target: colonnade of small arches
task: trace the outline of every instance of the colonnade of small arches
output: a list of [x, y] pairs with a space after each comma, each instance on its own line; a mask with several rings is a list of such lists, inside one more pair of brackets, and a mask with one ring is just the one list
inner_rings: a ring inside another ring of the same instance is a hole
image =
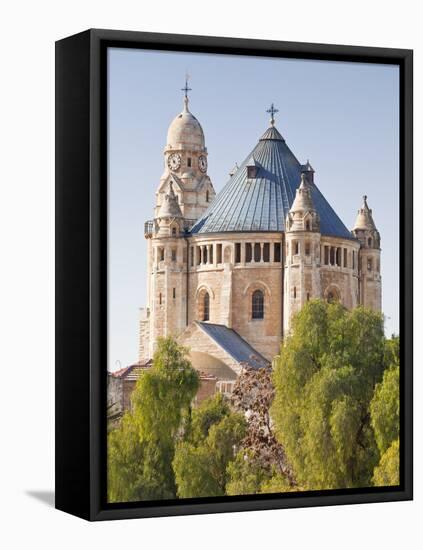
[[[333, 266], [355, 270], [358, 266], [358, 251], [354, 250], [350, 250], [344, 246], [338, 246], [327, 244], [315, 244], [315, 257], [320, 260], [320, 265]], [[286, 254], [287, 258], [304, 254], [304, 256], [311, 256], [312, 252], [312, 243], [309, 241], [294, 240], [290, 242], [292, 243], [286, 242]]]
[[224, 263], [231, 263], [243, 265], [250, 263], [281, 263], [281, 242], [237, 242], [232, 244], [217, 243], [190, 245], [190, 259], [189, 261], [190, 267], [194, 267], [204, 265], [216, 265]]

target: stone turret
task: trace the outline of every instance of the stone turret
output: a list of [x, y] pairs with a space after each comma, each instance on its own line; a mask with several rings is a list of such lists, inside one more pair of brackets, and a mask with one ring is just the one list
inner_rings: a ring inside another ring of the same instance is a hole
[[292, 315], [299, 311], [304, 304], [312, 298], [321, 296], [320, 268], [320, 219], [312, 199], [312, 184], [306, 171], [304, 169], [301, 174], [301, 182], [296, 191], [296, 196], [286, 219], [286, 251], [285, 274], [284, 311], [284, 330], [288, 332]]
[[308, 180], [305, 172], [302, 172], [300, 184], [296, 192], [296, 196], [288, 215], [286, 225], [287, 232], [306, 231], [320, 231], [320, 221], [319, 216], [314, 206], [311, 191], [311, 186]]
[[360, 242], [359, 261], [359, 303], [376, 311], [381, 311], [381, 286], [380, 263], [381, 254], [380, 241], [380, 235], [373, 219], [373, 214], [367, 203], [367, 196], [363, 196], [363, 203], [358, 212], [352, 233]]
[[183, 230], [182, 221], [183, 216], [179, 205], [177, 196], [174, 192], [172, 182], [169, 183], [169, 192], [165, 194], [157, 215], [158, 237], [173, 236], [179, 236], [180, 232]]

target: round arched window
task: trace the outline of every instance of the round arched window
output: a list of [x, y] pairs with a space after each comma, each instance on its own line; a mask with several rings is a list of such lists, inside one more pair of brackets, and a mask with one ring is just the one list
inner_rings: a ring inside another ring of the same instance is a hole
[[210, 321], [210, 296], [208, 290], [202, 289], [199, 293], [197, 299], [197, 319], [200, 321]]
[[252, 319], [263, 319], [264, 317], [264, 295], [263, 291], [259, 290], [255, 290], [252, 295]]

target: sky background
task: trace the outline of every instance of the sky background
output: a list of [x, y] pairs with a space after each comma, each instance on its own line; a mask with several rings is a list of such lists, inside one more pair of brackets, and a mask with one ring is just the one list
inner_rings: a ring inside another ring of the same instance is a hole
[[381, 235], [382, 298], [386, 334], [399, 333], [399, 72], [397, 66], [182, 53], [111, 48], [109, 52], [109, 296], [109, 371], [128, 365], [138, 360], [138, 309], [146, 303], [146, 243], [143, 232], [144, 222], [153, 218], [155, 195], [164, 166], [163, 152], [168, 126], [182, 110], [184, 77], [187, 72], [191, 75], [190, 109], [203, 126], [208, 153], [208, 172], [217, 193], [222, 189], [235, 162], [241, 163], [270, 124], [266, 111], [273, 101], [279, 111], [276, 115], [276, 126], [299, 161], [305, 163], [308, 158], [315, 170], [315, 183], [347, 227], [352, 228], [364, 194], [368, 194], [368, 202]]

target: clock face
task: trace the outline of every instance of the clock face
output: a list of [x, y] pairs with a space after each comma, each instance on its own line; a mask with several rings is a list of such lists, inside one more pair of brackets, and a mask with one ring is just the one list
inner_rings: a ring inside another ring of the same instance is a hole
[[203, 155], [201, 155], [198, 160], [200, 170], [203, 172], [206, 172], [207, 168], [207, 158]]
[[181, 163], [181, 156], [175, 152], [168, 157], [168, 164], [169, 168], [173, 171], [175, 171], [180, 167]]

